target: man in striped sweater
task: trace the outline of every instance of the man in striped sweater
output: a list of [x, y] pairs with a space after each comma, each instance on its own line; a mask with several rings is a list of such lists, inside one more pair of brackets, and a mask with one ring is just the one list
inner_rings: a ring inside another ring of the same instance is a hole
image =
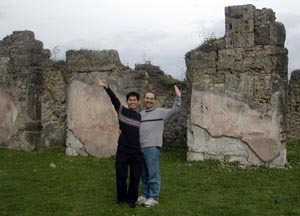
[[141, 149], [144, 157], [143, 162], [141, 178], [142, 180], [142, 195], [138, 197], [137, 204], [142, 204], [146, 207], [151, 207], [158, 204], [159, 200], [159, 196], [161, 185], [161, 178], [159, 161], [160, 159], [160, 151], [163, 144], [163, 136], [164, 122], [170, 117], [179, 111], [181, 103], [181, 92], [175, 84], [174, 89], [176, 94], [175, 101], [171, 109], [159, 108], [155, 108], [155, 103], [156, 97], [153, 92], [146, 92], [144, 99], [144, 103], [146, 110], [142, 111], [141, 114], [140, 139]]
[[[114, 107], [118, 115], [119, 124], [119, 128], [121, 132], [118, 141], [118, 145], [117, 149], [115, 166], [116, 176], [116, 180], [117, 194], [118, 204], [128, 203], [129, 207], [134, 208], [138, 195], [138, 191], [139, 181], [141, 173], [142, 155], [139, 140], [139, 130], [141, 119], [141, 115], [136, 111], [138, 106], [139, 100], [139, 94], [135, 92], [131, 92], [126, 95], [127, 102], [128, 108], [124, 107], [111, 89], [110, 89], [107, 81], [102, 79], [96, 79], [96, 83], [100, 86], [104, 87], [109, 96]], [[130, 169], [130, 178], [128, 190], [127, 189], [127, 182], [128, 166]]]

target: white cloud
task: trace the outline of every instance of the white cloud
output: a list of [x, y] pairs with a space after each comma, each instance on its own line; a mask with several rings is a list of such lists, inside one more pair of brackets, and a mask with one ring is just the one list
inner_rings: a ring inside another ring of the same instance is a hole
[[34, 31], [37, 39], [43, 41], [45, 48], [51, 49], [57, 46], [64, 52], [68, 49], [115, 49], [119, 51], [122, 62], [133, 67], [135, 63], [143, 62], [143, 58], [147, 58], [162, 68], [165, 72], [178, 77], [185, 69], [184, 54], [202, 43], [204, 38], [212, 34], [222, 38], [225, 30], [224, 7], [230, 5], [254, 4], [259, 9], [264, 7], [271, 8], [276, 14], [277, 20], [285, 25], [287, 33], [286, 46], [289, 50], [290, 68], [300, 68], [300, 64], [297, 60], [300, 51], [297, 39], [300, 29], [299, 19], [300, 15], [300, 5], [297, 0], [284, 1], [280, 0], [228, 0], [224, 1], [214, 0], [207, 1], [191, 0], [108, 0], [45, 0], [41, 1], [35, 0], [0, 0], [0, 24], [1, 28], [0, 39], [16, 30], [30, 30]]

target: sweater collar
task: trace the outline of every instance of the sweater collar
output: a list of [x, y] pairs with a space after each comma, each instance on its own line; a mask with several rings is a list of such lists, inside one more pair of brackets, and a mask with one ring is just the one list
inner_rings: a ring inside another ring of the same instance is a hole
[[154, 108], [147, 110], [144, 111], [146, 112], [150, 112], [156, 109]]

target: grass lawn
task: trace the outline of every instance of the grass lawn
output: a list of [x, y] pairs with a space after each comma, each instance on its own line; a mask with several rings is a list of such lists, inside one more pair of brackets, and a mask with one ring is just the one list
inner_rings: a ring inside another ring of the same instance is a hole
[[161, 151], [162, 188], [159, 205], [149, 209], [139, 206], [132, 210], [127, 205], [121, 206], [116, 205], [116, 196], [114, 166], [114, 158], [100, 159], [89, 157], [74, 157], [66, 156], [63, 149], [51, 149], [30, 153], [0, 149], [0, 216], [46, 216], [50, 216], [129, 215], [210, 215], [214, 216], [225, 215], [300, 215], [300, 141], [290, 141], [287, 146], [288, 152], [289, 167], [285, 169], [271, 169], [254, 167], [243, 169], [232, 164], [210, 161], [187, 163], [185, 159], [185, 149], [179, 148]]

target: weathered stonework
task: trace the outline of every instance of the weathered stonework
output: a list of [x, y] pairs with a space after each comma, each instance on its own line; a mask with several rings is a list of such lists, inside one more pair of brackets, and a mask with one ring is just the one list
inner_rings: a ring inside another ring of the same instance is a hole
[[6, 94], [4, 90], [0, 87], [0, 142], [1, 142], [3, 146], [4, 144], [8, 143], [11, 137], [14, 133], [16, 120], [18, 115], [18, 111], [16, 106], [13, 101], [8, 94]]
[[177, 84], [182, 91], [182, 107], [179, 113], [165, 124], [164, 143], [188, 143], [188, 160], [219, 159], [239, 162], [246, 165], [262, 165], [282, 167], [286, 164], [285, 136], [288, 128], [290, 138], [299, 138], [299, 123], [298, 88], [294, 88], [299, 82], [298, 75], [291, 75], [288, 117], [286, 119], [287, 75], [287, 51], [284, 47], [285, 35], [284, 25], [275, 21], [275, 13], [269, 9], [258, 10], [253, 5], [226, 7], [226, 32], [224, 38], [209, 40], [186, 55], [187, 73], [187, 88], [185, 82], [179, 82], [164, 74], [159, 67], [147, 63], [139, 65], [133, 70], [123, 65], [116, 50], [104, 50], [100, 51], [82, 50], [77, 51], [71, 50], [66, 53], [67, 60], [56, 62], [49, 60], [50, 50], [44, 50], [41, 42], [34, 39], [34, 33], [29, 31], [16, 32], [0, 41], [0, 147], [19, 149], [30, 151], [41, 147], [64, 146], [68, 155], [90, 155], [98, 157], [109, 157], [115, 153], [119, 131], [116, 114], [105, 91], [93, 82], [98, 77], [107, 79], [111, 87], [125, 105], [125, 95], [130, 91], [137, 91], [143, 96], [148, 89], [156, 93], [158, 100], [157, 106], [171, 107], [175, 97], [173, 85]]
[[[71, 148], [75, 154], [80, 154], [84, 155], [87, 154], [99, 157], [108, 157], [114, 155], [116, 150], [119, 132], [117, 116], [115, 111], [104, 89], [89, 85], [76, 79], [69, 84], [67, 92], [67, 112], [68, 116], [67, 121], [67, 129], [68, 131], [66, 144], [67, 148], [66, 152], [70, 154]], [[77, 151], [78, 142], [72, 142], [76, 137], [81, 145], [80, 151]]]
[[[0, 41], [0, 147], [31, 151], [42, 147], [65, 146], [68, 155], [90, 155], [98, 157], [108, 157], [115, 154], [119, 133], [118, 124], [115, 112], [109, 98], [104, 89], [94, 84], [95, 78], [106, 78], [124, 105], [126, 105], [125, 96], [129, 91], [139, 91], [142, 97], [147, 90], [155, 89], [158, 93], [159, 101], [164, 102], [157, 105], [172, 105], [174, 98], [173, 87], [163, 80], [167, 78], [173, 79], [167, 76], [160, 70], [156, 71], [157, 67], [150, 64], [141, 65], [135, 71], [121, 64], [118, 52], [114, 50], [104, 50], [100, 51], [82, 50], [77, 51], [71, 50], [66, 53], [67, 60], [55, 62], [50, 59], [50, 50], [44, 50], [41, 42], [34, 39], [34, 34], [30, 31], [16, 32]], [[186, 126], [184, 121], [178, 122], [171, 120], [172, 124], [166, 127], [165, 142], [176, 142], [185, 138], [182, 128]], [[142, 100], [140, 108], [142, 110]]]
[[43, 93], [41, 97], [42, 107], [42, 138], [41, 144], [42, 142], [43, 147], [58, 146], [64, 146], [66, 138], [66, 108], [65, 106], [66, 102], [66, 98], [65, 94], [66, 88], [65, 74], [66, 68], [63, 63], [55, 63], [49, 60], [44, 64], [42, 81], [43, 85]]
[[296, 70], [292, 72], [291, 77], [289, 83], [288, 104], [288, 121], [287, 119], [288, 125], [288, 137], [291, 139], [300, 139], [300, 70]]
[[[98, 104], [99, 100], [97, 91], [101, 89], [102, 94], [106, 95], [103, 89], [94, 85], [96, 77], [106, 78], [113, 86], [123, 85], [126, 90], [120, 88], [119, 91], [123, 93], [130, 87], [135, 89], [134, 83], [127, 80], [133, 78], [132, 74], [126, 77], [128, 70], [121, 63], [117, 51], [113, 50], [94, 51], [88, 50], [83, 50], [77, 51], [71, 50], [67, 52], [67, 58], [66, 62], [61, 61], [57, 62], [48, 61], [44, 66], [43, 80], [44, 82], [44, 90], [42, 100], [43, 113], [42, 117], [43, 129], [42, 143], [46, 146], [51, 146], [58, 145], [67, 147], [66, 154], [77, 155], [91, 155], [101, 157], [108, 157], [115, 153], [117, 130], [115, 130], [111, 137], [103, 137], [102, 128], [107, 126], [100, 127], [90, 120], [96, 121], [101, 113], [106, 118], [112, 117], [104, 115], [107, 110], [103, 109], [103, 104]], [[112, 107], [109, 101], [101, 101], [107, 103]], [[93, 110], [86, 109], [93, 106]], [[127, 72], [121, 73], [121, 69]], [[82, 96], [82, 100], [77, 99]], [[112, 119], [106, 121], [114, 121]], [[101, 143], [105, 143], [104, 147]], [[94, 100], [90, 101], [91, 97]]]
[[[95, 79], [99, 77], [104, 78], [110, 83], [110, 86], [118, 96], [124, 106], [126, 104], [125, 95], [131, 91], [136, 91], [140, 93], [142, 99], [144, 94], [148, 90], [152, 90], [157, 91], [158, 101], [158, 106], [164, 106], [169, 105], [172, 100], [172, 104], [175, 96], [173, 85], [169, 85], [161, 79], [167, 76], [156, 66], [149, 64], [137, 65], [134, 71], [129, 68], [122, 65], [116, 50], [94, 51], [82, 50], [80, 51], [72, 51], [67, 53], [67, 59], [66, 63], [68, 72], [66, 100], [67, 126], [67, 131], [66, 152], [70, 155], [90, 155], [98, 157], [108, 157], [115, 154], [119, 132], [117, 116], [108, 96], [104, 89], [94, 84]], [[173, 123], [178, 127], [166, 127], [165, 142], [171, 141], [175, 143], [176, 139], [182, 139], [183, 133], [176, 134], [184, 123]], [[84, 61], [79, 59], [88, 59], [91, 61]], [[141, 110], [143, 101], [141, 100], [140, 108]], [[97, 61], [98, 57], [102, 61]], [[169, 122], [175, 121], [174, 119]]]
[[[186, 130], [187, 110], [188, 98], [186, 88], [186, 82], [180, 82], [176, 80], [169, 76], [164, 75], [164, 73], [158, 66], [154, 66], [150, 64], [140, 64], [135, 66], [135, 72], [138, 73], [142, 72], [147, 74], [148, 85], [148, 89], [141, 89], [140, 93], [143, 97], [145, 90], [151, 91], [155, 93], [157, 98], [156, 103], [156, 107], [172, 108], [175, 98], [175, 94], [174, 87], [175, 83], [181, 91], [182, 95], [182, 105], [179, 112], [166, 121], [164, 129], [163, 140], [164, 138], [164, 145], [169, 145], [171, 146], [175, 144], [182, 144], [186, 143]], [[140, 102], [143, 103], [143, 101]]]
[[0, 119], [1, 123], [0, 138], [0, 146], [2, 147], [18, 149], [29, 151], [39, 148], [41, 144], [41, 102], [40, 98], [42, 91], [41, 79], [42, 75], [42, 66], [44, 61], [48, 58], [47, 53], [43, 48], [42, 42], [35, 40], [33, 32], [29, 31], [23, 31], [21, 32], [13, 32], [13, 34], [4, 38], [0, 43], [0, 99], [1, 103], [0, 108]]
[[220, 159], [232, 162], [236, 161], [245, 165], [263, 165], [281, 167], [287, 163], [286, 157], [285, 138], [286, 133], [285, 120], [285, 106], [287, 90], [287, 51], [284, 47], [285, 33], [284, 26], [280, 23], [275, 22], [275, 16], [272, 10], [268, 9], [257, 10], [253, 5], [226, 7], [225, 12], [226, 33], [224, 38], [208, 40], [198, 48], [186, 54], [187, 74], [191, 98], [190, 105], [190, 115], [188, 119], [188, 132], [187, 137], [188, 151], [187, 156], [188, 160]]
[[66, 60], [67, 76], [66, 106], [67, 120], [66, 128], [67, 132], [66, 147], [66, 153], [70, 155], [91, 155], [97, 157], [109, 157], [115, 154], [116, 150], [119, 133], [118, 121], [116, 113], [107, 94], [103, 88], [95, 85], [96, 78], [102, 78], [106, 79], [123, 104], [126, 105], [125, 94], [133, 90], [138, 91], [133, 81], [136, 75], [130, 69], [123, 66], [120, 61], [118, 52], [114, 50], [93, 51], [87, 50], [81, 50], [79, 51], [68, 51]]

